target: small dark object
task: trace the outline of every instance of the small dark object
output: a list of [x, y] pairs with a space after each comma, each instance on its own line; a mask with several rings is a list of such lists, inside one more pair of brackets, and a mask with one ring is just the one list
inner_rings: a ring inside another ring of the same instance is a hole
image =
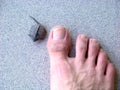
[[47, 33], [47, 32], [44, 26], [39, 23], [36, 19], [31, 16], [29, 17], [31, 18], [38, 24], [31, 27], [33, 28], [31, 29], [32, 31], [29, 35], [33, 40], [34, 42], [38, 40], [43, 40], [45, 37]]

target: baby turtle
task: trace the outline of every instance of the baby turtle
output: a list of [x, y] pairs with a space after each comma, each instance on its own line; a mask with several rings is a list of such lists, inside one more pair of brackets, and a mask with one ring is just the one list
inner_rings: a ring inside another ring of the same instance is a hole
[[31, 16], [29, 17], [32, 18], [37, 24], [38, 25], [33, 25], [31, 28], [30, 34], [29, 35], [33, 40], [34, 42], [38, 40], [43, 40], [45, 37], [47, 33], [47, 32], [44, 26], [39, 23], [36, 19]]

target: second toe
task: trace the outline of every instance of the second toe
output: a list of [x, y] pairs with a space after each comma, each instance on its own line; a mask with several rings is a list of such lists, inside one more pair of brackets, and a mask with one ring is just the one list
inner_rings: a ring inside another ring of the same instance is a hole
[[76, 45], [76, 58], [78, 62], [83, 63], [85, 62], [87, 50], [88, 42], [88, 37], [86, 35], [82, 34], [83, 35], [79, 35], [77, 38]]

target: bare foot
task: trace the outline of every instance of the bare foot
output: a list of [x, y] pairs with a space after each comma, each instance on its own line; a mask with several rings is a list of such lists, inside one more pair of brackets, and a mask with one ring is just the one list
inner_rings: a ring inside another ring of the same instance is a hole
[[47, 45], [49, 54], [50, 56], [50, 75], [51, 81], [50, 79], [51, 90], [114, 90], [114, 81], [115, 69], [112, 63], [110, 63], [106, 54], [100, 47], [100, 45], [98, 41], [94, 39], [90, 39], [85, 35], [80, 35], [77, 37], [76, 44], [76, 54], [75, 58], [72, 58], [68, 57], [68, 53], [70, 49], [71, 45], [71, 40], [68, 32], [64, 27], [60, 26], [57, 26], [52, 29], [50, 34], [49, 37]]

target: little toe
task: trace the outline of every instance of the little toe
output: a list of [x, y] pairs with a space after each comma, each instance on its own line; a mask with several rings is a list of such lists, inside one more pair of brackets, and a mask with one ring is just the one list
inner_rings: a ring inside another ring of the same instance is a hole
[[115, 79], [115, 68], [113, 64], [111, 63], [110, 62], [107, 66], [106, 73], [106, 82], [108, 85], [107, 86], [107, 90], [114, 90], [114, 85], [115, 81], [114, 83]]
[[60, 26], [57, 26], [53, 28], [52, 29], [49, 36], [47, 46], [51, 61], [52, 60], [55, 60], [62, 59], [60, 60], [64, 59], [62, 60], [66, 59], [67, 55], [68, 57], [68, 53], [71, 45], [71, 40], [68, 32], [64, 27]]
[[113, 64], [111, 63], [109, 63], [106, 70], [106, 75], [107, 81], [112, 82], [114, 82], [115, 72], [115, 68]]
[[99, 42], [95, 39], [90, 39], [89, 41], [88, 54], [88, 58], [87, 62], [91, 64], [89, 65], [95, 66], [96, 59], [98, 55], [100, 47], [100, 46]]
[[97, 64], [96, 69], [97, 67], [97, 73], [100, 75], [105, 75], [106, 73], [107, 64], [109, 63], [108, 58], [105, 52], [101, 49], [98, 56]]
[[83, 35], [79, 35], [77, 38], [76, 45], [76, 59], [82, 63], [83, 63], [86, 57], [87, 48], [88, 42], [88, 37], [86, 35], [82, 34]]

